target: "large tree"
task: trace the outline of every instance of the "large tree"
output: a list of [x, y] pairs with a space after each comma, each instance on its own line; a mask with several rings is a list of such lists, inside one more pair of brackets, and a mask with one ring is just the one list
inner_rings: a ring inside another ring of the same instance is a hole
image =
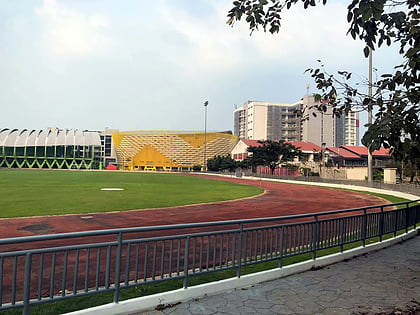
[[291, 161], [300, 154], [301, 151], [296, 147], [290, 143], [283, 141], [285, 140], [274, 141], [258, 141], [262, 146], [252, 146], [248, 147], [247, 151], [253, 154], [249, 157], [250, 161], [257, 162], [261, 165], [268, 166], [273, 174], [275, 169], [283, 162], [287, 162]]
[[[347, 20], [349, 24], [348, 34], [354, 39], [364, 42], [364, 53], [367, 58], [370, 51], [385, 45], [389, 46], [395, 43], [399, 46], [399, 53], [402, 58], [401, 64], [395, 65], [395, 72], [380, 74], [379, 79], [372, 83], [372, 95], [366, 93], [366, 84], [360, 89], [363, 84], [356, 85], [351, 83], [352, 72], [341, 70], [334, 74], [329, 73], [323, 65], [307, 70], [313, 78], [317, 87], [321, 92], [317, 97], [320, 102], [316, 107], [322, 111], [326, 111], [328, 107], [332, 107], [334, 115], [341, 115], [351, 110], [373, 110], [375, 114], [374, 124], [367, 125], [368, 129], [362, 139], [362, 143], [369, 147], [372, 152], [382, 146], [393, 149], [393, 153], [396, 158], [408, 157], [413, 156], [412, 152], [420, 152], [420, 73], [420, 7], [419, 0], [353, 0], [348, 4]], [[228, 14], [228, 24], [232, 25], [244, 17], [252, 32], [260, 28], [271, 33], [277, 33], [281, 26], [282, 14], [293, 6], [301, 3], [305, 9], [319, 5], [326, 5], [327, 0], [236, 0]]]

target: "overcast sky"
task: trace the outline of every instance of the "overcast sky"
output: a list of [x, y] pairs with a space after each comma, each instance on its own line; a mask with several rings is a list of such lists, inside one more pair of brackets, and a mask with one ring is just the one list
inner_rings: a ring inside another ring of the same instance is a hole
[[[308, 83], [310, 93], [316, 92], [309, 76], [303, 72], [307, 68], [317, 66], [316, 59], [321, 59], [329, 70], [346, 69], [367, 76], [367, 61], [363, 56], [362, 45], [347, 36], [346, 7], [349, 1], [334, 0], [325, 7], [308, 10], [294, 9], [284, 15], [283, 27], [278, 35], [256, 32], [251, 37], [247, 25], [240, 23], [232, 27], [226, 25], [226, 16], [231, 6], [230, 0], [30, 0], [0, 0], [0, 128], [30, 128], [37, 129], [52, 127], [102, 130], [107, 127], [123, 130], [204, 130], [204, 101], [208, 100], [208, 130], [220, 131], [233, 129], [233, 109], [248, 100], [288, 103], [296, 102], [304, 96]], [[394, 50], [387, 49], [374, 54], [374, 66], [383, 71], [390, 71], [398, 59]]]

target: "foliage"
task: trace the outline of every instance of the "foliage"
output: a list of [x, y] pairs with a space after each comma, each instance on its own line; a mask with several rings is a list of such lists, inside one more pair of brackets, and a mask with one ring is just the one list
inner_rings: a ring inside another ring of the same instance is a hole
[[193, 165], [193, 168], [192, 168], [194, 172], [198, 172], [201, 171], [202, 166], [200, 165]]
[[[349, 26], [348, 33], [353, 39], [362, 41], [365, 46], [363, 50], [365, 57], [369, 55], [370, 50], [374, 50], [384, 45], [398, 44], [402, 60], [401, 64], [395, 66], [395, 72], [391, 74], [380, 74], [378, 80], [371, 85], [372, 93], [365, 93], [352, 82], [352, 73], [348, 71], [338, 71], [336, 76], [327, 71], [322, 63], [319, 68], [307, 69], [321, 92], [317, 97], [319, 104], [314, 106], [325, 112], [331, 106], [335, 115], [341, 115], [351, 110], [361, 111], [374, 109], [376, 111], [374, 123], [370, 125], [361, 142], [372, 151], [381, 147], [390, 148], [397, 159], [408, 158], [411, 162], [415, 156], [414, 152], [420, 152], [420, 120], [419, 116], [420, 106], [420, 5], [418, 0], [354, 0], [348, 5], [347, 20]], [[320, 4], [325, 5], [328, 1], [302, 0], [236, 0], [228, 14], [228, 24], [232, 25], [244, 17], [252, 32], [262, 27], [265, 32], [277, 33], [281, 26], [281, 14], [300, 2], [306, 9]], [[302, 111], [301, 115], [308, 114]], [[365, 86], [370, 84], [362, 82]]]
[[231, 156], [230, 155], [222, 156], [219, 155], [207, 160], [207, 164], [208, 170], [212, 171], [216, 171], [218, 172], [226, 170], [233, 172], [237, 168], [237, 164], [235, 160], [231, 158]]
[[273, 174], [275, 169], [283, 162], [293, 161], [293, 159], [299, 155], [301, 151], [296, 147], [290, 143], [283, 141], [285, 140], [273, 141], [268, 140], [266, 141], [257, 141], [263, 145], [259, 146], [252, 146], [248, 147], [247, 151], [253, 154], [248, 158], [255, 165], [261, 165], [268, 166]]

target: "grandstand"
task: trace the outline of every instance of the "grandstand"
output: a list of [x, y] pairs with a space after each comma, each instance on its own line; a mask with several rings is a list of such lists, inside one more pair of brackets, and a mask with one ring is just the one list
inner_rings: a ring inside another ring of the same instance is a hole
[[206, 155], [207, 159], [219, 155], [226, 155], [230, 153], [237, 141], [237, 137], [228, 132], [211, 132], [207, 133], [199, 132], [165, 131], [128, 131], [124, 132], [114, 132], [112, 136], [115, 147], [120, 169], [137, 170], [191, 170], [194, 165], [203, 165], [204, 157], [204, 144], [206, 141]]

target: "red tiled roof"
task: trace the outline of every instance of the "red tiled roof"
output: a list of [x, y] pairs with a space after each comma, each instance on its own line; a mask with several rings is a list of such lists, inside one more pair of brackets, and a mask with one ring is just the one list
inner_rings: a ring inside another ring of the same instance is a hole
[[[363, 146], [341, 146], [339, 147], [349, 151], [350, 151], [360, 156], [366, 156], [368, 155], [368, 151], [367, 147]], [[372, 154], [374, 156], [385, 156], [389, 157], [390, 155], [390, 149], [386, 149], [381, 147], [379, 150], [375, 150]]]
[[296, 147], [298, 147], [301, 151], [306, 152], [307, 152], [321, 151], [322, 149], [321, 147], [311, 142], [289, 142]]
[[239, 140], [241, 141], [247, 145], [249, 148], [250, 146], [259, 147], [263, 145], [257, 141], [259, 140], [257, 140], [241, 139]]
[[335, 154], [344, 158], [353, 159], [359, 159], [362, 158], [358, 155], [340, 147], [341, 148], [329, 147], [326, 150], [331, 152]]

